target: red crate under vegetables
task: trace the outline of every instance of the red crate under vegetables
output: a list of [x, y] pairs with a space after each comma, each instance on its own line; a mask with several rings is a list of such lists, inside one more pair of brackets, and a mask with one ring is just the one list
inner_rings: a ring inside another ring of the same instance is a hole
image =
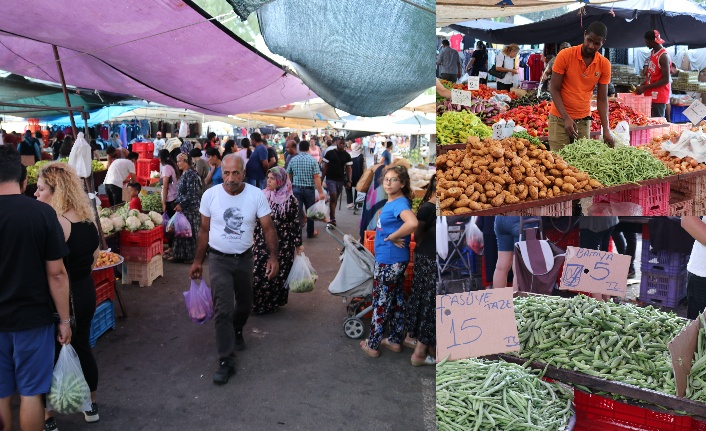
[[656, 184], [644, 186], [638, 188], [605, 195], [598, 195], [594, 197], [593, 203], [604, 203], [608, 202], [612, 203], [623, 202], [627, 202], [637, 204], [642, 208], [643, 216], [666, 216], [669, 210], [670, 186], [670, 182], [662, 182]]
[[630, 405], [607, 398], [575, 390], [576, 425], [572, 431], [637, 431], [700, 431], [704, 430], [704, 425], [688, 416], [679, 416]]
[[121, 247], [128, 246], [147, 247], [151, 246], [153, 242], [163, 240], [163, 227], [160, 225], [151, 230], [140, 230], [133, 232], [125, 230], [121, 231]]
[[[115, 283], [113, 279], [104, 281], [100, 284], [95, 286], [96, 292], [96, 306], [107, 300], [115, 301], [115, 291], [114, 289]], [[114, 268], [110, 268], [111, 270]]]
[[153, 257], [157, 255], [161, 255], [163, 252], [163, 241], [160, 239], [147, 246], [127, 246], [123, 245], [121, 248], [121, 254], [126, 262], [141, 262], [146, 263], [150, 262]]

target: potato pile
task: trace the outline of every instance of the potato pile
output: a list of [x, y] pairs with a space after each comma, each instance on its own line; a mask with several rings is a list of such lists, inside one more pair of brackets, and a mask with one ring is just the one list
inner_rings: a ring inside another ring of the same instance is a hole
[[656, 136], [647, 144], [638, 148], [648, 151], [656, 158], [661, 161], [664, 165], [675, 173], [680, 174], [702, 170], [706, 169], [706, 165], [699, 163], [691, 157], [679, 158], [671, 155], [669, 152], [662, 149], [662, 143], [670, 139], [674, 143], [678, 142], [680, 137], [680, 133], [673, 131], [661, 136]]
[[437, 157], [437, 191], [442, 216], [461, 214], [516, 203], [547, 198], [604, 187], [597, 181], [590, 178], [588, 174], [568, 165], [562, 158], [548, 151], [544, 145], [536, 146], [525, 139], [517, 138], [507, 138], [500, 141], [489, 139], [482, 141], [474, 136], [469, 136], [465, 150], [453, 150]]

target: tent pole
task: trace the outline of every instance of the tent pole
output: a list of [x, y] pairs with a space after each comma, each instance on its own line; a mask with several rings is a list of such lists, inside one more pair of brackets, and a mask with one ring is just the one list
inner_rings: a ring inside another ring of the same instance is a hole
[[[66, 104], [67, 107], [71, 107], [70, 101], [67, 90], [62, 67], [59, 56], [58, 49], [56, 45], [52, 45], [53, 50], [56, 63], [57, 63], [57, 67]], [[74, 118], [72, 112], [69, 112], [69, 116], [73, 132], [74, 138], [76, 138], [77, 134], [77, 129]]]

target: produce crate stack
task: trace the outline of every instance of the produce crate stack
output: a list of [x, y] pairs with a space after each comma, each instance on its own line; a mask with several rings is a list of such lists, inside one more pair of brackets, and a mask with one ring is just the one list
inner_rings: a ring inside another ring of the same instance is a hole
[[135, 142], [132, 147], [134, 152], [138, 153], [139, 157], [136, 164], [136, 172], [137, 182], [144, 186], [149, 185], [150, 179], [150, 171], [159, 171], [160, 163], [158, 158], [153, 158], [154, 144], [150, 142]]
[[701, 176], [699, 177], [694, 177], [680, 180], [672, 184], [672, 189], [676, 191], [684, 194], [689, 197], [693, 196], [692, 211], [690, 214], [682, 214], [685, 215], [696, 215], [700, 216], [706, 214], [706, 176]]
[[124, 231], [121, 232], [121, 253], [125, 260], [123, 265], [122, 280], [123, 285], [138, 281], [141, 287], [151, 286], [155, 279], [163, 275], [163, 263], [162, 259], [163, 247], [163, 226], [158, 226], [151, 230], [142, 230], [134, 232]]
[[557, 203], [538, 207], [529, 208], [515, 212], [504, 213], [507, 216], [549, 216], [553, 217], [570, 216], [572, 215], [572, 201], [565, 201]]
[[677, 79], [673, 80], [672, 85], [673, 90], [685, 91], [702, 92], [706, 92], [706, 83], [699, 82], [699, 71], [689, 71], [679, 70]]
[[694, 200], [693, 197], [675, 190], [671, 190], [670, 199], [669, 216], [688, 216], [693, 214], [693, 204]]
[[611, 75], [613, 83], [619, 85], [633, 85], [637, 86], [643, 83], [643, 79], [634, 72], [634, 67], [628, 65], [618, 64], [611, 64]]
[[664, 216], [668, 215], [670, 202], [670, 182], [662, 182], [656, 184], [610, 194], [594, 196], [593, 203], [633, 203], [639, 205], [642, 209], [642, 216]]
[[641, 271], [642, 275], [640, 289], [640, 300], [647, 303], [672, 308], [676, 307], [681, 300], [686, 297], [687, 267], [689, 255], [687, 254], [664, 251], [657, 253], [652, 252], [649, 239], [643, 237], [642, 244], [642, 254]]
[[104, 269], [92, 271], [92, 275], [96, 292], [96, 306], [107, 300], [115, 300], [115, 285], [114, 268], [110, 267]]

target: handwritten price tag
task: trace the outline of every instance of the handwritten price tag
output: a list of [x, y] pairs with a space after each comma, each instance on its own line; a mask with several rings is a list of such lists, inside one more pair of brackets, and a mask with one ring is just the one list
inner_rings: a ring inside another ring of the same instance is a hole
[[479, 90], [480, 82], [480, 77], [478, 76], [470, 76], [468, 79], [468, 90]]
[[456, 360], [506, 352], [519, 351], [520, 347], [512, 297], [514, 292], [509, 288], [505, 288], [436, 296], [437, 350], [437, 358], [442, 359], [449, 356], [449, 360]]
[[471, 106], [472, 100], [472, 93], [467, 91], [452, 89], [452, 104], [457, 104], [467, 106]]
[[567, 247], [565, 262], [559, 288], [563, 290], [581, 291], [620, 297], [626, 297], [627, 279], [631, 258], [625, 255], [575, 247]]
[[683, 114], [689, 119], [692, 124], [697, 125], [701, 122], [700, 121], [706, 117], [706, 106], [698, 100], [695, 100], [688, 108], [684, 110]]

